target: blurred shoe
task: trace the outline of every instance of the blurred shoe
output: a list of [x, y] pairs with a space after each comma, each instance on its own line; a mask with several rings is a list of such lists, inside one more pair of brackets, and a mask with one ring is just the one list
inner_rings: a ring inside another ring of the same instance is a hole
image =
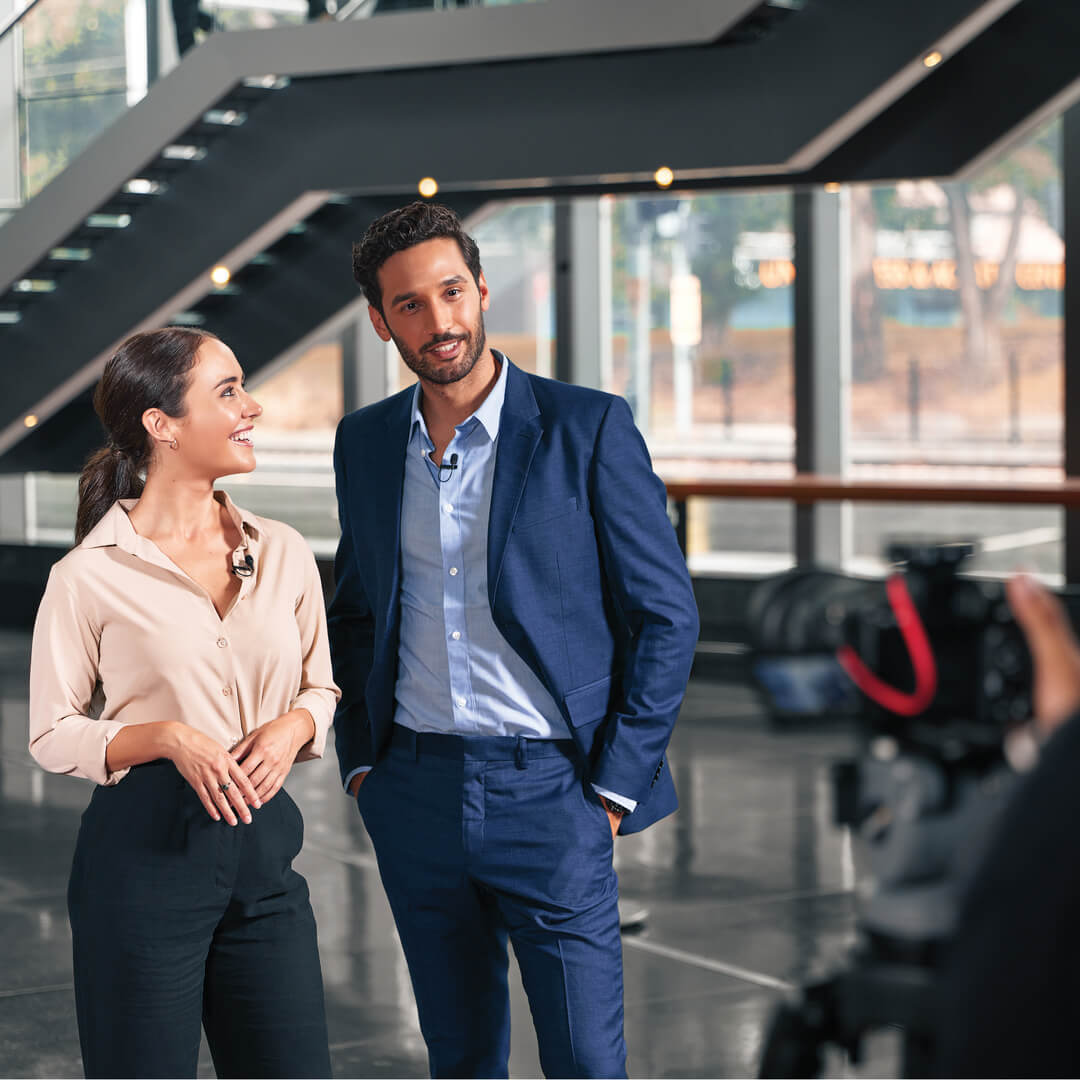
[[619, 919], [621, 932], [634, 933], [644, 929], [649, 912], [642, 904], [629, 900], [621, 898], [618, 902]]

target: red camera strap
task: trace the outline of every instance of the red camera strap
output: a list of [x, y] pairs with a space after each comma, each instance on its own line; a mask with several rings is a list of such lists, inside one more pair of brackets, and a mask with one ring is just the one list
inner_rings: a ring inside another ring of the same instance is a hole
[[837, 659], [857, 687], [877, 704], [898, 715], [914, 716], [923, 712], [932, 702], [937, 690], [937, 677], [936, 664], [929, 640], [904, 578], [901, 574], [892, 574], [886, 582], [886, 593], [908, 652], [915, 676], [915, 689], [910, 694], [886, 683], [871, 671], [850, 645], [841, 646], [837, 651]]

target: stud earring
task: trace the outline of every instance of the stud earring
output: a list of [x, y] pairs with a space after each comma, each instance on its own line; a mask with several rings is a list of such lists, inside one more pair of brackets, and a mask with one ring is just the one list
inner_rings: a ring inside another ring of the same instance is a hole
[[178, 450], [178, 441], [174, 438], [169, 444], [172, 450]]

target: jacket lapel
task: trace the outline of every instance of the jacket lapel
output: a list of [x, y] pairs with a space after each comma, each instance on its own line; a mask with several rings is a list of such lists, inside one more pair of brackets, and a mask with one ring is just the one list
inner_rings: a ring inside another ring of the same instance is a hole
[[489, 602], [494, 610], [494, 602], [507, 541], [535, 452], [543, 431], [539, 410], [527, 376], [507, 361], [508, 365], [506, 394], [499, 423], [499, 432], [488, 525], [488, 588]]
[[[384, 584], [385, 592], [383, 600], [392, 622], [396, 621], [397, 602], [400, 585], [401, 547], [401, 517], [406, 457], [410, 432], [413, 396], [411, 389], [402, 393], [386, 417], [386, 428], [382, 434], [384, 443], [370, 447], [368, 467], [376, 469], [381, 481], [376, 486], [373, 510], [372, 533], [376, 547], [376, 564], [379, 568], [379, 580]], [[385, 470], [374, 463], [386, 462]]]

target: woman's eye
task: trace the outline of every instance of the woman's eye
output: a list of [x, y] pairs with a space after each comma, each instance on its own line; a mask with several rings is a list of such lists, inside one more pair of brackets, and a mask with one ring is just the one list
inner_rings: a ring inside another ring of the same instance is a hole
[[223, 392], [222, 396], [235, 396], [235, 390], [231, 387], [227, 387]]

